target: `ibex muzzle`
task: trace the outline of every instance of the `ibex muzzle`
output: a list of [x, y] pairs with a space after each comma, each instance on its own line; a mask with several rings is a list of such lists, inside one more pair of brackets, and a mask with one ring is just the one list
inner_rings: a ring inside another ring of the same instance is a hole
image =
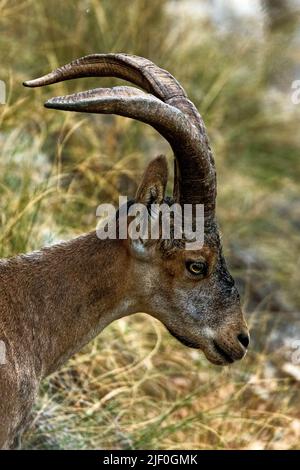
[[96, 54], [79, 59], [41, 78], [24, 83], [30, 87], [43, 86], [75, 78], [93, 76], [114, 76], [130, 81], [146, 91], [131, 87], [92, 90], [49, 100], [46, 104], [47, 108], [93, 113], [117, 114], [139, 120], [151, 125], [171, 144], [175, 158], [174, 189], [172, 199], [165, 196], [168, 173], [166, 158], [160, 155], [149, 164], [136, 194], [135, 202], [148, 206], [152, 204], [204, 205], [204, 242], [200, 249], [186, 250], [185, 239], [179, 240], [171, 234], [170, 239], [159, 238], [154, 240], [130, 239], [100, 240], [94, 232], [65, 243], [50, 247], [35, 253], [0, 262], [0, 287], [4, 293], [0, 301], [0, 339], [6, 346], [6, 363], [0, 366], [0, 395], [7, 398], [0, 403], [0, 447], [12, 447], [24, 428], [40, 381], [44, 377], [55, 370], [113, 320], [132, 313], [144, 311], [159, 319], [175, 337], [185, 345], [201, 349], [212, 363], [220, 365], [228, 364], [244, 357], [249, 341], [248, 330], [241, 310], [239, 296], [224, 260], [215, 216], [216, 178], [214, 162], [202, 118], [180, 85], [169, 73], [143, 58], [121, 54]]

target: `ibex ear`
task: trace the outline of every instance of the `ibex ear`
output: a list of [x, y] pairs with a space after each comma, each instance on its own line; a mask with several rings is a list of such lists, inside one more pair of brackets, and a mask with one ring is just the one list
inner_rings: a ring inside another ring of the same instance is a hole
[[161, 155], [156, 158], [152, 160], [146, 169], [141, 182], [138, 188], [136, 195], [135, 202], [145, 205], [149, 208], [153, 204], [160, 204], [164, 201], [166, 187], [168, 178], [168, 169], [166, 157]]
[[[151, 219], [150, 213], [152, 204], [159, 204], [163, 203], [168, 177], [168, 170], [166, 158], [163, 156], [159, 156], [150, 162], [150, 163], [146, 169], [136, 194], [135, 203], [141, 205], [147, 209], [142, 218], [147, 224], [142, 228], [140, 219], [134, 220], [129, 224], [129, 232], [132, 228], [135, 232], [134, 238], [131, 231], [130, 241], [131, 239], [130, 246], [135, 256], [141, 259], [147, 259], [151, 252], [151, 245], [148, 246], [145, 242], [148, 238], [144, 238], [145, 234], [149, 235], [149, 227], [148, 223]], [[138, 213], [140, 213], [140, 209], [138, 209]]]

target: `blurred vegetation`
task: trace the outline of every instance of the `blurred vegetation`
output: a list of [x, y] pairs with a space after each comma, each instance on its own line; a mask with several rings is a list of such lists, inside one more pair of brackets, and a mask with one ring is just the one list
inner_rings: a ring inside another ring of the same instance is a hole
[[276, 350], [268, 348], [276, 319], [298, 311], [300, 307], [299, 278], [299, 176], [299, 107], [291, 105], [290, 95], [274, 89], [271, 70], [284, 70], [291, 51], [289, 32], [285, 30], [285, 48], [269, 31], [268, 36], [244, 35], [240, 32], [221, 32], [209, 21], [178, 16], [166, 0], [91, 0], [65, 1], [1, 0], [0, 5], [0, 42], [1, 76], [8, 88], [7, 105], [0, 107], [0, 256], [5, 257], [39, 248], [43, 245], [72, 237], [95, 227], [95, 206], [104, 201], [116, 201], [119, 193], [133, 195], [140, 175], [148, 160], [160, 152], [167, 153], [171, 166], [172, 156], [169, 147], [151, 128], [123, 118], [61, 113], [44, 109], [42, 105], [48, 97], [102, 85], [111, 86], [118, 81], [111, 79], [85, 79], [36, 90], [23, 89], [22, 81], [42, 74], [77, 57], [96, 52], [125, 52], [145, 56], [171, 72], [184, 86], [204, 117], [215, 154], [218, 173], [218, 216], [224, 236], [224, 248], [239, 284], [252, 329], [252, 348], [243, 363], [221, 370], [207, 363], [198, 352], [189, 350], [172, 339], [157, 322], [142, 314], [121, 320], [107, 328], [100, 337], [44, 383], [35, 414], [35, 419], [25, 444], [28, 448], [267, 448], [298, 448], [300, 443], [299, 384], [297, 377], [284, 373], [284, 361], [278, 351], [284, 343], [284, 330], [280, 330]]

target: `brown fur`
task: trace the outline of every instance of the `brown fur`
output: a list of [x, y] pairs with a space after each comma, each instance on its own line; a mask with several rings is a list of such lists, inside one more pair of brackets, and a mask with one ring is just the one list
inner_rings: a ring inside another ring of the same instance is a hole
[[[114, 76], [128, 80], [145, 89], [148, 93], [129, 87], [118, 87], [111, 89], [97, 89], [51, 100], [45, 104], [50, 108], [83, 112], [112, 113], [137, 119], [151, 125], [169, 141], [176, 159], [173, 198], [179, 204], [203, 204], [205, 217], [204, 247], [197, 251], [185, 250], [184, 240], [177, 240], [175, 236], [169, 240], [100, 240], [94, 232], [68, 242], [34, 253], [0, 261], [0, 340], [6, 345], [6, 363], [0, 366], [0, 448], [11, 448], [19, 445], [22, 433], [29, 421], [30, 413], [41, 379], [56, 370], [110, 323], [121, 317], [143, 310], [159, 319], [174, 336], [185, 345], [200, 349], [213, 364], [224, 365], [240, 359], [245, 355], [249, 340], [247, 327], [241, 310], [239, 296], [223, 257], [218, 228], [215, 218], [216, 176], [213, 158], [202, 118], [180, 85], [169, 73], [143, 58], [121, 54], [97, 54], [76, 60], [39, 79], [24, 83], [29, 87], [42, 86], [64, 80], [86, 76]], [[136, 196], [136, 202], [146, 205], [168, 203], [165, 193], [168, 176], [166, 159], [160, 155], [148, 166]], [[204, 268], [197, 275], [189, 269], [190, 263], [196, 262]]]
[[[174, 247], [168, 251], [164, 250], [160, 240], [136, 250], [135, 242], [128, 240], [99, 240], [94, 232], [71, 241], [36, 252], [0, 262], [0, 340], [4, 341], [7, 351], [6, 365], [0, 365], [0, 448], [10, 448], [16, 446], [23, 431], [28, 423], [31, 410], [41, 379], [56, 370], [93, 338], [107, 325], [120, 317], [143, 310], [161, 320], [172, 333], [185, 344], [202, 349], [213, 363], [222, 364], [227, 363], [210, 344], [210, 338], [203, 333], [207, 327], [214, 331], [224, 350], [234, 359], [240, 359], [245, 352], [236, 339], [236, 335], [246, 328], [240, 308], [237, 293], [230, 288], [226, 296], [226, 279], [218, 279], [219, 247], [208, 240], [202, 250], [193, 252]], [[137, 202], [147, 202], [150, 195], [159, 200], [163, 199], [167, 176], [166, 161], [160, 157], [150, 164], [137, 194]], [[185, 260], [206, 260], [209, 266], [208, 276], [200, 281], [191, 278], [186, 271]]]

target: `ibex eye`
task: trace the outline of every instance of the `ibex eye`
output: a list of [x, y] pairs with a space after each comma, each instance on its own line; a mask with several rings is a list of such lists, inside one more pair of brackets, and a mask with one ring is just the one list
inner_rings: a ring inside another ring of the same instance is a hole
[[187, 269], [192, 275], [197, 276], [204, 276], [207, 274], [208, 270], [208, 266], [206, 262], [202, 261], [188, 261], [186, 264]]

